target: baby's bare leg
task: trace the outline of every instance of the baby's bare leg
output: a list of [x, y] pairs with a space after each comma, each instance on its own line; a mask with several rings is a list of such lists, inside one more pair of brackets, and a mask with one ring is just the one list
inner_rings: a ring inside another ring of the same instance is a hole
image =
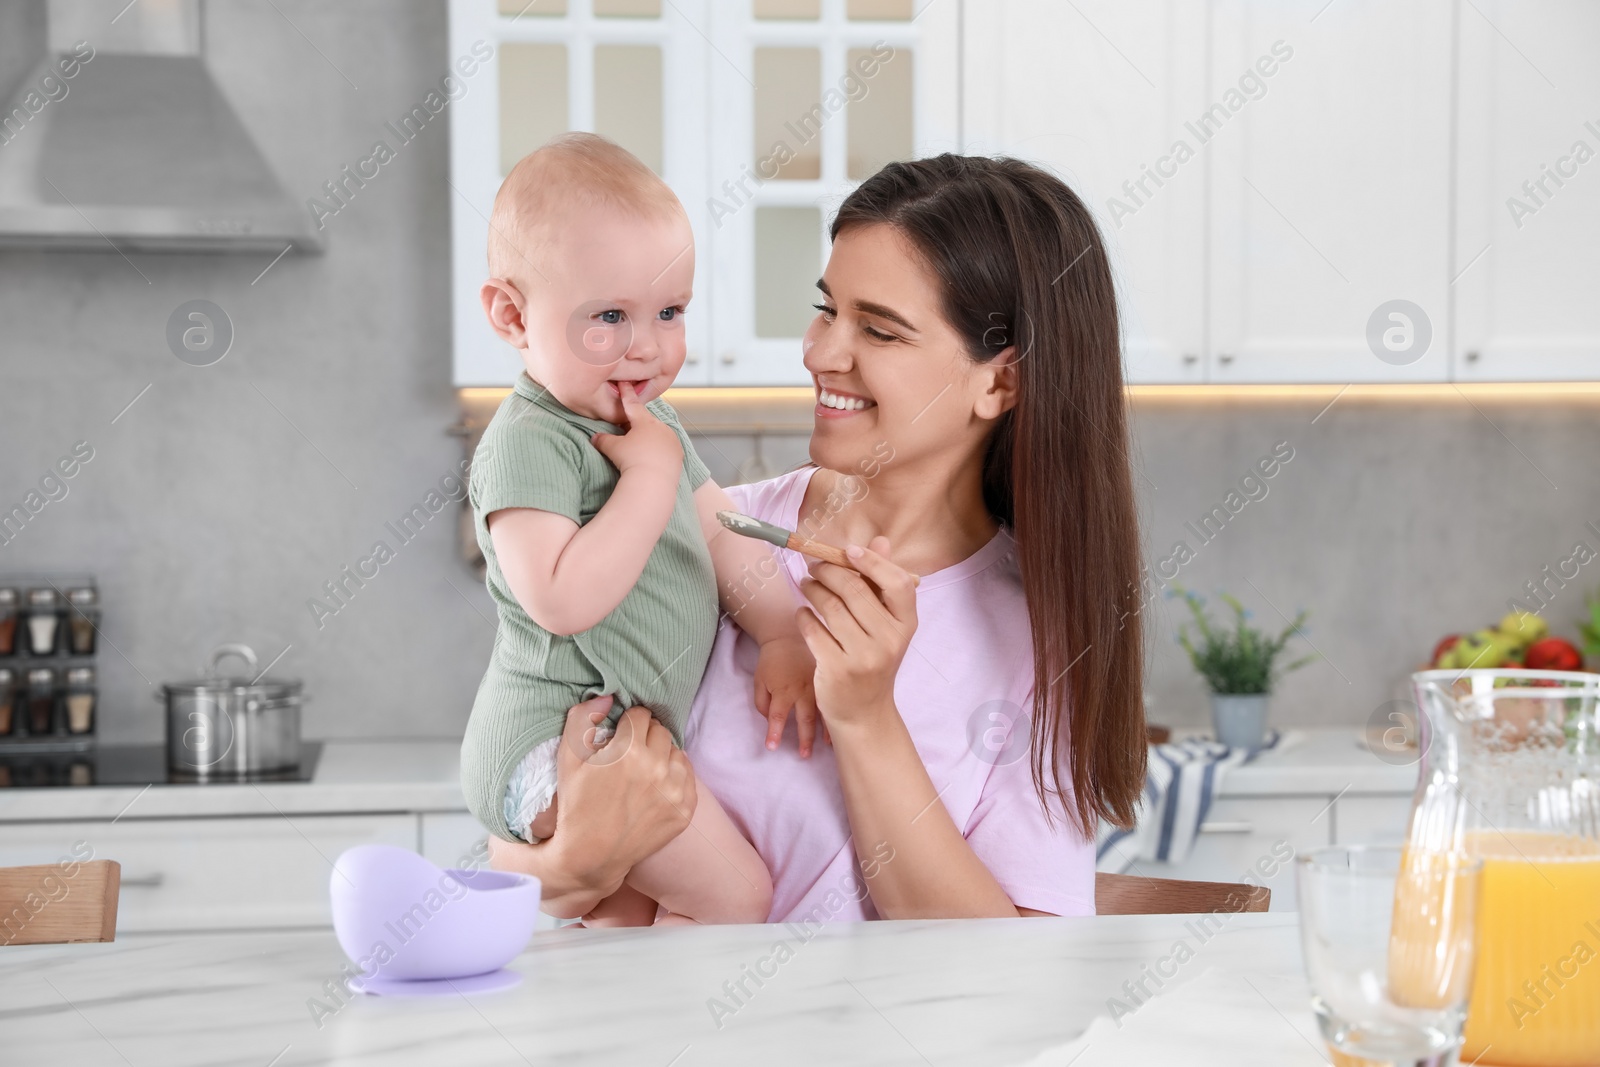
[[697, 791], [698, 802], [689, 827], [661, 849], [635, 866], [624, 883], [665, 907], [671, 914], [707, 924], [764, 923], [770, 913], [772, 890], [770, 874], [752, 845], [745, 839], [708, 788], [700, 785]]
[[602, 928], [615, 927], [639, 927], [653, 925], [658, 911], [657, 902], [625, 883], [619, 890], [597, 903], [593, 909], [582, 917], [584, 927]]
[[536, 815], [530, 823], [524, 836], [525, 840], [532, 842], [544, 841], [554, 834], [557, 823], [557, 817], [558, 797], [552, 797], [550, 805], [543, 811]]

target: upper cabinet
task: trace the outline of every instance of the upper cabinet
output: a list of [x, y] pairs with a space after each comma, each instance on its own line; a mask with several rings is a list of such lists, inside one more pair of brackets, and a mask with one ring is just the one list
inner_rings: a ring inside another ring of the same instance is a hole
[[452, 106], [455, 383], [505, 386], [519, 369], [515, 354], [490, 334], [479, 308], [488, 212], [506, 168], [560, 130], [598, 130], [637, 153], [679, 193], [697, 234], [696, 295], [688, 316], [689, 357], [679, 384], [809, 385], [798, 348], [827, 254], [827, 223], [848, 191], [888, 161], [951, 150], [1012, 155], [1044, 164], [1065, 179], [1093, 210], [1108, 244], [1122, 308], [1128, 380], [1138, 383], [1412, 382], [1600, 379], [1600, 241], [1600, 109], [1600, 72], [1584, 51], [1600, 34], [1600, 6], [1543, 0], [1319, 0], [966, 0], [451, 0], [451, 57], [475, 56], [479, 70]]
[[1206, 7], [1191, 0], [1078, 0], [1007, 0], [976, 18], [970, 6], [965, 30], [966, 70], [963, 119], [968, 152], [1009, 155], [1043, 164], [1065, 179], [1093, 212], [1106, 239], [1117, 283], [1129, 376], [1137, 381], [1204, 382], [1206, 165], [1184, 124], [1201, 111], [1205, 78]]
[[717, 0], [712, 39], [721, 58], [712, 65], [710, 187], [706, 222], [712, 266], [713, 382], [719, 384], [810, 384], [800, 360], [800, 339], [815, 314], [816, 284], [827, 256], [827, 226], [847, 192], [888, 162], [956, 150], [956, 90], [955, 4], [933, 5], [917, 16], [928, 0]]
[[616, 140], [656, 170], [684, 203], [696, 236], [695, 297], [686, 316], [688, 356], [678, 384], [784, 385], [809, 382], [799, 355], [827, 248], [826, 225], [845, 193], [888, 161], [956, 149], [955, 4], [922, 12], [909, 0], [450, 0], [451, 55], [490, 52], [481, 76], [488, 92], [469, 92], [453, 105], [451, 157], [453, 190], [454, 382], [463, 386], [507, 386], [521, 368], [515, 353], [491, 334], [479, 306], [490, 208], [503, 175], [527, 152], [564, 130], [592, 130]]
[[1210, 380], [1215, 383], [1444, 381], [1448, 374], [1452, 0], [1339, 0], [1318, 13], [1319, 4], [1287, 4], [1277, 0], [1214, 0], [1211, 17], [1208, 91], [1182, 132], [1205, 153], [1210, 170], [1208, 246]]
[[1457, 306], [1456, 379], [1474, 381], [1600, 379], [1600, 172], [1600, 68], [1593, 59], [1594, 42], [1600, 41], [1600, 4], [1471, 0], [1458, 12], [1458, 192], [1452, 272]]
[[[491, 207], [503, 177], [520, 158], [556, 134], [569, 130], [594, 130], [622, 144], [663, 177], [688, 207], [700, 247], [695, 280], [697, 294], [705, 292], [709, 275], [702, 222], [694, 209], [706, 196], [707, 49], [695, 26], [705, 18], [706, 0], [660, 0], [450, 0], [451, 65], [463, 56], [479, 58], [482, 67], [451, 109], [453, 380], [457, 386], [506, 386], [522, 369], [517, 353], [491, 333], [478, 294], [486, 275], [486, 249]], [[686, 324], [689, 358], [679, 380], [685, 384], [706, 384], [709, 335], [707, 315], [690, 315]]]

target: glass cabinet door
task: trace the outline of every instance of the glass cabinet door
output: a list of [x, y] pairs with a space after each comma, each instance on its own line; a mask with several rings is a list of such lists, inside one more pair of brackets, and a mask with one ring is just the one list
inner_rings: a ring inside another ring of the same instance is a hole
[[483, 317], [478, 292], [485, 277], [488, 218], [501, 181], [520, 158], [567, 129], [594, 131], [616, 141], [661, 175], [685, 205], [694, 226], [697, 245], [695, 297], [686, 320], [689, 354], [678, 385], [708, 383], [711, 293], [709, 234], [702, 223], [706, 193], [707, 0], [466, 0], [450, 0], [450, 55], [489, 56], [454, 107], [451, 130], [454, 383], [458, 386], [506, 386], [522, 368], [516, 352], [493, 335]]
[[716, 297], [711, 378], [716, 384], [809, 385], [798, 341], [814, 315], [815, 287], [827, 255], [826, 227], [846, 193], [888, 162], [957, 148], [956, 81], [931, 72], [954, 67], [957, 5], [915, 5], [909, 0], [730, 0], [718, 7], [711, 75], [711, 130], [708, 220], [713, 242]]
[[677, 384], [810, 384], [799, 351], [826, 252], [826, 226], [845, 193], [889, 161], [957, 149], [957, 79], [941, 74], [957, 67], [956, 31], [960, 5], [890, 0], [450, 0], [450, 55], [475, 57], [479, 67], [453, 108], [451, 129], [454, 379], [457, 386], [505, 386], [521, 368], [516, 353], [494, 337], [483, 319], [478, 294], [484, 278], [489, 213], [503, 175], [526, 153], [564, 130], [597, 131], [629, 149], [667, 181], [686, 208], [696, 236], [696, 293], [687, 317], [689, 355]]

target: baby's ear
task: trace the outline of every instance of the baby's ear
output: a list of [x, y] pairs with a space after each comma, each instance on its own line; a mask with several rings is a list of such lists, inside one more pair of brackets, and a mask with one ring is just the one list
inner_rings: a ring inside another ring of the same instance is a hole
[[519, 350], [527, 347], [526, 328], [523, 312], [525, 305], [523, 296], [513, 283], [503, 278], [489, 278], [480, 289], [480, 298], [487, 318], [494, 332], [503, 340]]

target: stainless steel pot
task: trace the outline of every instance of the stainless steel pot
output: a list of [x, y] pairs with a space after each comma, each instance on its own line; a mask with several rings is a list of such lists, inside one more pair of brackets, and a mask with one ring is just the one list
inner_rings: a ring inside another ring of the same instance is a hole
[[[168, 767], [175, 775], [200, 780], [252, 778], [295, 770], [301, 758], [300, 710], [304, 700], [300, 681], [263, 681], [258, 677], [256, 653], [244, 644], [226, 644], [214, 650], [207, 678], [164, 685], [157, 698], [166, 704]], [[249, 676], [240, 678], [222, 676], [219, 665], [231, 656], [246, 662]]]

